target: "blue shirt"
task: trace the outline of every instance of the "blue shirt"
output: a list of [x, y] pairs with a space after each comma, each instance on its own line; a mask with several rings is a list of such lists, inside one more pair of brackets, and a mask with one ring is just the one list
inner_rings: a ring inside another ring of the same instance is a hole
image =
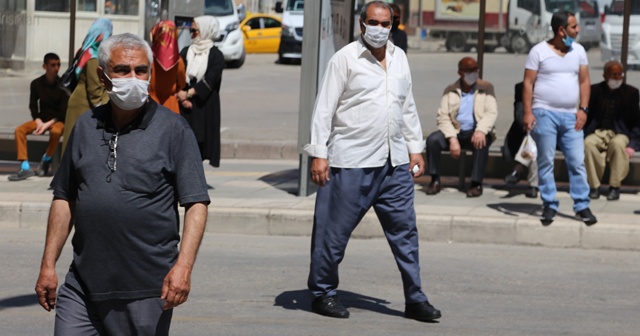
[[458, 122], [460, 123], [460, 127], [462, 131], [475, 130], [475, 121], [473, 113], [474, 103], [474, 98], [475, 88], [472, 88], [470, 92], [468, 93], [461, 92], [462, 95], [459, 109], [457, 117]]

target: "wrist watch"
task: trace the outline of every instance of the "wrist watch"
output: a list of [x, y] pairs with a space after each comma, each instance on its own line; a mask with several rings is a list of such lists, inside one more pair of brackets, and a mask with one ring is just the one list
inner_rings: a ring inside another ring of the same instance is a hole
[[580, 110], [584, 111], [586, 114], [589, 114], [589, 110], [588, 107], [586, 107], [580, 106], [579, 109]]

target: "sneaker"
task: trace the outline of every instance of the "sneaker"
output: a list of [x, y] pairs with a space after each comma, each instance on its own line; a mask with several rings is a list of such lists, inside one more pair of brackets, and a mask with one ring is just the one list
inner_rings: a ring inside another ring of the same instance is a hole
[[548, 226], [549, 225], [555, 220], [555, 216], [557, 212], [557, 211], [549, 207], [545, 207], [540, 218], [540, 220], [544, 226]]
[[35, 173], [34, 172], [30, 170], [25, 170], [21, 169], [15, 174], [13, 174], [8, 177], [8, 180], [11, 181], [21, 181], [26, 179], [35, 175]]
[[37, 171], [37, 175], [41, 177], [48, 176], [51, 163], [51, 159], [50, 161], [46, 161], [42, 160], [39, 165]]
[[597, 219], [592, 213], [589, 208], [586, 208], [576, 213], [578, 214], [575, 214], [588, 226], [592, 225], [597, 223]]

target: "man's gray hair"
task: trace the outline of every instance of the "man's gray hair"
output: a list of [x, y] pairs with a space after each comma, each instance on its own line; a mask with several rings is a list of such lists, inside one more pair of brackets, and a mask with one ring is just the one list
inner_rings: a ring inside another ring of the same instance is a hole
[[365, 22], [368, 9], [370, 6], [374, 6], [378, 7], [385, 8], [389, 10], [391, 18], [393, 19], [393, 15], [394, 15], [393, 9], [387, 2], [381, 1], [373, 1], [366, 3], [363, 7], [360, 13], [360, 21]]
[[151, 48], [147, 42], [137, 35], [129, 33], [122, 33], [124, 34], [112, 35], [100, 44], [98, 52], [98, 59], [100, 67], [107, 73], [109, 59], [111, 55], [112, 50], [116, 48], [135, 49], [141, 49], [146, 52], [149, 62], [150, 69], [153, 62], [153, 53]]

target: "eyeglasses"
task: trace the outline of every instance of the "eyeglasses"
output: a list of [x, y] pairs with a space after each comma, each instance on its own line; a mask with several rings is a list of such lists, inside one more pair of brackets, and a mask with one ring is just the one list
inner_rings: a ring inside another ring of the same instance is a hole
[[193, 34], [199, 31], [199, 29], [194, 28], [190, 28], [189, 30], [191, 34]]
[[110, 150], [107, 162], [108, 166], [112, 173], [116, 171], [117, 157], [117, 155], [118, 133], [115, 133], [111, 138], [108, 143], [109, 145], [109, 150]]
[[388, 28], [393, 23], [390, 21], [382, 21], [382, 22], [375, 20], [371, 19], [366, 21], [366, 24], [370, 26], [377, 26], [379, 25], [385, 28]]

